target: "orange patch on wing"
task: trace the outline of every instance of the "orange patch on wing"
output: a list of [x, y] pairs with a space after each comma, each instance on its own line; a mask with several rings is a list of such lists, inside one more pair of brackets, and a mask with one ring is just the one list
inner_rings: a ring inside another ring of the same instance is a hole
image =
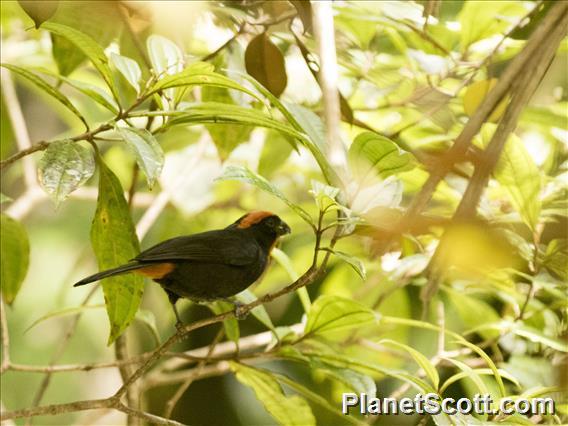
[[267, 211], [255, 211], [248, 214], [239, 222], [238, 227], [242, 229], [247, 228], [255, 224], [260, 222], [262, 220], [267, 217], [274, 216], [274, 213]]
[[135, 270], [135, 272], [150, 278], [153, 279], [158, 279], [162, 278], [168, 274], [174, 269], [175, 265], [172, 263], [160, 263], [158, 264], [152, 264], [146, 267]]

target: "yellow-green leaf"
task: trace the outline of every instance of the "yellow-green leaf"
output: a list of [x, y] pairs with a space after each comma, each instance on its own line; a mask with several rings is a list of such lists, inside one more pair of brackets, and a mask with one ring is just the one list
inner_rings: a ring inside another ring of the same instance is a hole
[[53, 200], [56, 207], [69, 196], [68, 195], [84, 183], [93, 175], [95, 168], [95, 161], [93, 155], [92, 150], [84, 147], [75, 142], [68, 140], [51, 142], [39, 162], [38, 177], [39, 183], [45, 191]]
[[324, 295], [317, 298], [313, 304], [308, 315], [307, 322], [305, 329], [305, 335], [320, 333], [342, 329], [358, 327], [372, 323], [376, 320], [376, 316], [374, 312], [367, 307], [353, 300], [336, 296], [328, 295]]
[[1, 66], [25, 78], [64, 105], [86, 125], [88, 124], [82, 115], [66, 96], [62, 94], [59, 90], [53, 87], [40, 77], [26, 69], [14, 65], [2, 63]]
[[52, 33], [63, 37], [72, 43], [85, 54], [104, 79], [116, 99], [118, 99], [118, 95], [114, 86], [112, 75], [107, 58], [102, 47], [91, 37], [84, 33], [68, 26], [52, 22], [46, 22], [41, 26]]
[[348, 156], [349, 163], [352, 173], [362, 181], [368, 176], [370, 172], [374, 172], [384, 178], [397, 173], [410, 170], [415, 167], [415, 159], [411, 154], [403, 150], [391, 140], [385, 137], [372, 132], [363, 132], [356, 137], [349, 149]]
[[2, 213], [1, 218], [0, 235], [1, 233], [0, 244], [1, 251], [0, 262], [0, 269], [1, 287], [2, 295], [7, 304], [12, 304], [19, 291], [27, 273], [29, 262], [29, 240], [25, 228], [19, 222]]
[[[99, 193], [97, 201], [97, 207], [91, 229], [91, 242], [98, 261], [99, 270], [109, 269], [126, 263], [139, 253], [139, 244], [126, 201], [123, 194], [123, 189], [118, 179], [99, 157]], [[102, 283], [105, 299], [106, 308], [110, 323], [110, 333], [108, 343], [112, 343], [127, 327], [133, 319], [139, 306], [143, 291], [143, 277], [132, 274], [126, 274], [104, 279]]]
[[315, 425], [316, 422], [310, 407], [304, 398], [297, 395], [287, 396], [283, 392], [282, 388], [274, 376], [265, 371], [246, 366], [242, 364], [231, 362], [231, 368], [235, 373], [238, 380], [245, 385], [250, 387], [255, 392], [256, 396], [266, 409], [275, 419], [281, 425], [289, 425], [306, 426]]
[[[484, 80], [475, 82], [468, 86], [465, 92], [463, 100], [464, 111], [470, 118], [474, 114], [487, 95], [497, 83], [497, 79], [493, 79], [489, 80]], [[495, 108], [487, 120], [493, 122], [497, 122], [501, 117], [505, 111], [507, 106], [507, 100], [503, 99]]]

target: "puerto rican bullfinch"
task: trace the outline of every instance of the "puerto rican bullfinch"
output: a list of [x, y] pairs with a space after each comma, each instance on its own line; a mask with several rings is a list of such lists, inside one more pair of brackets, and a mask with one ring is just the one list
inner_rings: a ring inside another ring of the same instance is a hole
[[178, 323], [181, 322], [175, 304], [179, 298], [186, 298], [196, 301], [210, 301], [227, 298], [241, 292], [255, 282], [265, 270], [269, 262], [270, 253], [280, 236], [290, 233], [290, 227], [275, 214], [265, 211], [254, 211], [243, 216], [226, 228], [191, 235], [172, 238], [158, 244], [142, 252], [127, 264], [89, 276], [74, 284], [80, 286], [112, 276], [131, 272], [146, 276], [159, 283], [167, 293], [174, 309]]

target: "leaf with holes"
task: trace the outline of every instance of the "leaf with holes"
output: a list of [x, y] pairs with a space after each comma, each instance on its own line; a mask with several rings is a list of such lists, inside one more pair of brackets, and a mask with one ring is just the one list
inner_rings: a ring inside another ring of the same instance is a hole
[[92, 150], [69, 140], [51, 142], [39, 162], [38, 179], [40, 184], [44, 190], [53, 200], [57, 209], [61, 202], [65, 200], [69, 194], [83, 184], [93, 175], [95, 168], [95, 161], [93, 155]]
[[[99, 181], [97, 207], [91, 229], [91, 242], [98, 261], [99, 270], [109, 269], [126, 263], [139, 253], [139, 244], [121, 184], [117, 177], [99, 157]], [[109, 346], [124, 331], [134, 318], [141, 301], [143, 290], [143, 277], [133, 274], [127, 274], [107, 278], [102, 280], [102, 284], [107, 312], [110, 324]]]
[[139, 166], [144, 172], [147, 179], [148, 187], [152, 189], [163, 168], [164, 160], [164, 154], [162, 149], [152, 134], [148, 130], [131, 127], [115, 127], [120, 135], [125, 141], [135, 156]]

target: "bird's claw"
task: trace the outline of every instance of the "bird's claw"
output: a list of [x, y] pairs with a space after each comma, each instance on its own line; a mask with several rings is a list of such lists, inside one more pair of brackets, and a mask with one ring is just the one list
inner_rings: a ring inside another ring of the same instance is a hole
[[242, 320], [246, 318], [248, 316], [249, 312], [245, 305], [237, 301], [233, 301], [234, 307], [235, 305], [234, 313], [237, 320]]
[[178, 332], [181, 332], [184, 328], [184, 323], [178, 320], [177, 322], [176, 320], [175, 327]]

